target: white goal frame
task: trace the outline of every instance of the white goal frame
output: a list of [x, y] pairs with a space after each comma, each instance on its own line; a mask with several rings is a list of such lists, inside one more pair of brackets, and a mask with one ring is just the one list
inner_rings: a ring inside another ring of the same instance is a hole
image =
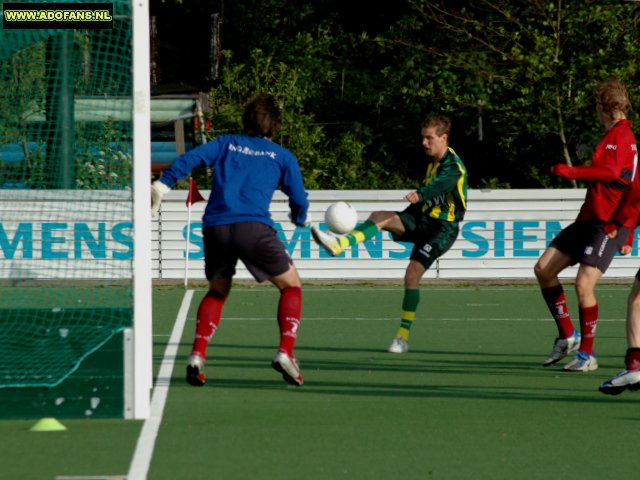
[[150, 64], [149, 19], [149, 0], [132, 0], [133, 84], [132, 112], [133, 128], [133, 192], [133, 230], [134, 234], [133, 279], [134, 298], [133, 315], [133, 330], [125, 332], [124, 339], [125, 360], [124, 415], [125, 419], [147, 419], [150, 414], [150, 403], [153, 377], [152, 364], [152, 282], [151, 255], [150, 170], [151, 165], [150, 132], [150, 87], [149, 68]]

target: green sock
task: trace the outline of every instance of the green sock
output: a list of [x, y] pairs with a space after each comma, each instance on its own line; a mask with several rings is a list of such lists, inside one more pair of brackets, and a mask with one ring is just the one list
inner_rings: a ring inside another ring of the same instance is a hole
[[361, 224], [356, 226], [349, 234], [338, 237], [339, 244], [343, 249], [363, 242], [375, 236], [379, 231], [377, 226], [372, 220], [367, 220]]
[[407, 342], [409, 339], [410, 330], [414, 320], [416, 311], [420, 300], [420, 289], [413, 289], [405, 288], [405, 291], [402, 304], [401, 323], [397, 333], [395, 337], [401, 337]]

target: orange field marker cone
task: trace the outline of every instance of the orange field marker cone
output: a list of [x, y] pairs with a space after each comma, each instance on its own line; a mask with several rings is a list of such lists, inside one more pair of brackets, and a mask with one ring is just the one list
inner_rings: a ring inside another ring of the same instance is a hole
[[42, 418], [31, 427], [30, 431], [38, 432], [59, 431], [63, 431], [67, 428], [55, 418], [47, 417], [49, 418]]

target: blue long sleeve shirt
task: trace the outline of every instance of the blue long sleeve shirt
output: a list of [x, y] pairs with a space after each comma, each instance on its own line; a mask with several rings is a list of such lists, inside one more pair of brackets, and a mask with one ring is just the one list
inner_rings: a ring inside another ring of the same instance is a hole
[[237, 134], [221, 136], [206, 144], [197, 147], [176, 158], [167, 169], [163, 171], [160, 181], [169, 187], [173, 187], [178, 179], [187, 177], [195, 167], [213, 167], [213, 177], [209, 199], [203, 217], [203, 227], [255, 221], [273, 226], [269, 208], [275, 190], [280, 189], [288, 196], [292, 221], [299, 226], [305, 223], [309, 203], [297, 159], [289, 150], [265, 138]]

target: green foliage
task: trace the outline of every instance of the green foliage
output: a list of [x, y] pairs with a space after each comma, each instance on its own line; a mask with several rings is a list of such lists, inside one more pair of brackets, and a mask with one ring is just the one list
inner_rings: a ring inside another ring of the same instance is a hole
[[44, 96], [43, 83], [39, 80], [44, 77], [44, 41], [23, 49], [0, 62], [0, 122], [0, 145], [8, 143], [20, 142], [23, 138], [27, 119], [23, 117], [24, 112], [31, 111]]
[[488, 179], [482, 179], [480, 182], [480, 187], [478, 188], [491, 190], [500, 189], [510, 189], [510, 184], [502, 182], [497, 178], [493, 177]]
[[79, 146], [76, 150], [75, 166], [76, 182], [77, 188], [83, 190], [106, 189], [131, 189], [132, 175], [132, 160], [131, 143], [127, 141], [126, 136], [116, 122], [106, 121], [100, 124], [100, 129], [96, 138]]
[[[259, 91], [273, 93], [283, 109], [283, 127], [277, 141], [294, 152], [299, 159], [308, 188], [412, 188], [423, 173], [424, 155], [420, 147], [419, 124], [426, 114], [445, 113], [453, 118], [452, 144], [469, 169], [471, 188], [570, 186], [569, 182], [549, 176], [549, 166], [559, 162], [583, 164], [590, 160], [593, 147], [602, 134], [593, 106], [593, 90], [597, 82], [608, 77], [618, 77], [629, 85], [633, 103], [640, 103], [640, 2], [589, 0], [578, 1], [478, 0], [474, 2], [431, 0], [400, 0], [392, 5], [361, 0], [298, 2], [271, 0], [237, 2], [164, 0], [155, 4], [170, 4], [193, 16], [202, 9], [223, 14], [223, 73], [211, 89], [213, 135], [241, 130], [241, 114], [247, 100]], [[21, 143], [35, 136], [25, 114], [43, 117], [46, 31], [33, 31], [26, 49], [6, 51], [0, 63], [1, 77], [10, 79], [0, 85], [0, 144]], [[130, 158], [116, 124], [109, 124], [90, 145], [79, 142], [76, 170], [79, 188], [127, 188], [130, 181], [124, 173]], [[119, 95], [118, 83], [108, 76], [96, 84], [93, 77], [93, 57], [101, 32], [74, 31], [76, 94]], [[31, 186], [43, 185], [44, 160], [42, 144], [20, 165], [0, 165], [0, 177], [6, 182], [28, 182]], [[640, 123], [636, 110], [629, 115], [636, 126]], [[101, 175], [109, 168], [117, 177]]]
[[[502, 0], [481, 0], [471, 3], [410, 0], [413, 11], [376, 39], [380, 47], [397, 59], [382, 70], [389, 83], [388, 95], [398, 97], [407, 106], [431, 102], [435, 108], [453, 114], [454, 125], [466, 125], [466, 135], [474, 133], [480, 114], [484, 121], [483, 143], [494, 143], [501, 150], [503, 169], [496, 174], [504, 181], [511, 178], [528, 186], [549, 186], [548, 166], [564, 161], [571, 164], [577, 157], [578, 146], [594, 143], [603, 133], [595, 114], [592, 93], [597, 82], [615, 76], [628, 84], [633, 98], [640, 98], [640, 90], [637, 79], [640, 54], [640, 5], [629, 2], [602, 2], [598, 1], [564, 2], [560, 0], [545, 2]], [[529, 168], [510, 168], [511, 162], [521, 164], [524, 157], [534, 162]], [[483, 157], [481, 170], [487, 162], [495, 163], [496, 159]], [[513, 178], [514, 172], [525, 177]], [[480, 145], [473, 145], [474, 154]]]
[[268, 92], [278, 99], [283, 113], [283, 124], [276, 141], [292, 151], [298, 157], [307, 188], [314, 189], [371, 188], [382, 188], [382, 179], [394, 176], [365, 163], [365, 146], [372, 141], [371, 131], [356, 122], [344, 125], [342, 131], [329, 137], [324, 125], [305, 109], [306, 105], [321, 96], [322, 88], [336, 79], [336, 73], [325, 60], [323, 53], [328, 45], [327, 32], [319, 28], [316, 38], [307, 33], [298, 33], [289, 49], [292, 53], [288, 63], [280, 62], [260, 49], [252, 50], [248, 63], [232, 64], [233, 52], [225, 52], [227, 64], [220, 82], [211, 92], [213, 115], [214, 135], [242, 130], [241, 117], [246, 101], [259, 92]]
[[[131, 143], [127, 141], [126, 136], [115, 122], [108, 121], [101, 124], [97, 137], [88, 140], [84, 139], [76, 148], [75, 167], [75, 178], [76, 188], [82, 190], [113, 189], [130, 189], [132, 180], [132, 160]], [[51, 173], [46, 163], [46, 149], [44, 143], [39, 143], [29, 150], [26, 145], [23, 150], [24, 160], [12, 163], [6, 163], [0, 162], [0, 178], [5, 188], [49, 188], [51, 181]]]
[[[52, 119], [56, 109], [46, 101], [52, 99], [53, 79], [63, 71], [46, 53], [51, 41], [58, 40], [59, 31], [31, 31], [26, 30], [6, 35], [11, 41], [7, 42], [9, 54], [0, 61], [0, 147], [15, 145], [23, 158], [0, 163], [0, 185], [5, 188], [59, 188], [60, 161], [75, 162], [69, 173], [65, 171], [65, 189], [71, 179], [77, 189], [120, 189], [131, 188], [132, 159], [131, 148], [131, 122], [126, 122], [80, 120], [76, 115], [74, 129], [67, 145], [75, 150], [75, 158], [46, 158], [56, 156], [54, 145], [60, 134], [59, 122]], [[117, 37], [123, 48], [114, 48], [121, 57], [112, 52], [107, 56], [102, 54], [104, 36], [112, 32], [75, 30], [69, 38], [73, 46], [72, 54], [67, 56], [68, 73], [75, 97], [89, 96], [122, 97], [130, 95], [130, 72], [127, 66], [127, 41], [125, 37]]]

